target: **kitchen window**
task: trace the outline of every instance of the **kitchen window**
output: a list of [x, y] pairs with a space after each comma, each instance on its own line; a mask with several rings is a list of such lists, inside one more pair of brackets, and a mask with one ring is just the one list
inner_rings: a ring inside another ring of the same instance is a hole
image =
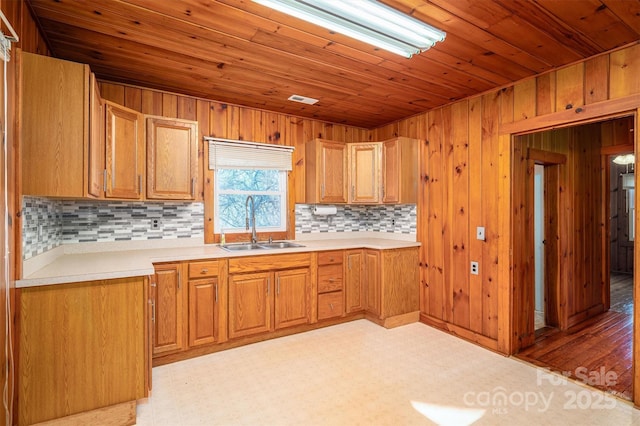
[[246, 232], [246, 219], [248, 214], [251, 218], [251, 203], [247, 204], [247, 197], [252, 196], [255, 212], [256, 228], [258, 232], [277, 232], [286, 231], [287, 197], [287, 171], [268, 169], [218, 169], [215, 174], [214, 219], [214, 232], [221, 233]]
[[[255, 214], [256, 232], [268, 233], [287, 232], [288, 194], [288, 172], [292, 170], [292, 147], [259, 143], [211, 138], [205, 138], [209, 143], [209, 169], [214, 171], [213, 206], [213, 234], [228, 233], [247, 233], [247, 217], [251, 226], [252, 213]], [[253, 204], [247, 199], [251, 196]]]

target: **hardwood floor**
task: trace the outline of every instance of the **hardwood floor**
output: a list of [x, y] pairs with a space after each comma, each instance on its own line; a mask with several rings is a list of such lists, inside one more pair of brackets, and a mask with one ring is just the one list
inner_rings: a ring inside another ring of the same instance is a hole
[[547, 327], [537, 331], [536, 343], [522, 351], [515, 357], [562, 374], [631, 401], [633, 376], [632, 372], [633, 316], [626, 313], [609, 311], [575, 326], [566, 331], [561, 331]]
[[612, 311], [624, 313], [632, 315], [633, 313], [633, 275], [629, 274], [616, 273], [612, 273], [610, 279], [610, 310]]

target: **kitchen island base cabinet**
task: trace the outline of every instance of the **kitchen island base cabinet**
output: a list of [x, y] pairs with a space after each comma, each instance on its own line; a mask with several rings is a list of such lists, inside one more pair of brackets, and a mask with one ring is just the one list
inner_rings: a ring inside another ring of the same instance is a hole
[[[95, 418], [101, 413], [114, 421], [110, 407], [144, 398], [148, 393], [147, 389], [149, 369], [148, 349], [146, 342], [147, 291], [145, 277], [131, 278], [24, 288], [17, 290], [17, 333], [18, 353], [17, 384], [18, 424], [26, 425], [93, 411], [95, 423], [105, 423], [105, 418]], [[112, 424], [125, 424], [126, 418]]]

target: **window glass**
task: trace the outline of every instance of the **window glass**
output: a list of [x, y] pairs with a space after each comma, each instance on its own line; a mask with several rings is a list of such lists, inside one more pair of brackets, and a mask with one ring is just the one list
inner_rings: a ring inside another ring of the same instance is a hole
[[241, 169], [218, 169], [215, 174], [216, 188], [214, 196], [214, 232], [246, 232], [246, 217], [251, 218], [251, 202], [247, 203], [248, 195], [254, 199], [256, 227], [258, 232], [265, 232], [286, 231], [287, 181], [287, 171], [264, 169], [249, 170]]

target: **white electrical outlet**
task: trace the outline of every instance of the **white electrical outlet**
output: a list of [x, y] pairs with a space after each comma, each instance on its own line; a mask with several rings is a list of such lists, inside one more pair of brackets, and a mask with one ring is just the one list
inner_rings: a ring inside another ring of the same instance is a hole
[[480, 240], [484, 241], [485, 239], [485, 228], [483, 227], [477, 227], [477, 239]]
[[470, 270], [471, 274], [476, 275], [480, 274], [479, 273], [479, 263], [474, 261], [472, 261], [470, 265]]

